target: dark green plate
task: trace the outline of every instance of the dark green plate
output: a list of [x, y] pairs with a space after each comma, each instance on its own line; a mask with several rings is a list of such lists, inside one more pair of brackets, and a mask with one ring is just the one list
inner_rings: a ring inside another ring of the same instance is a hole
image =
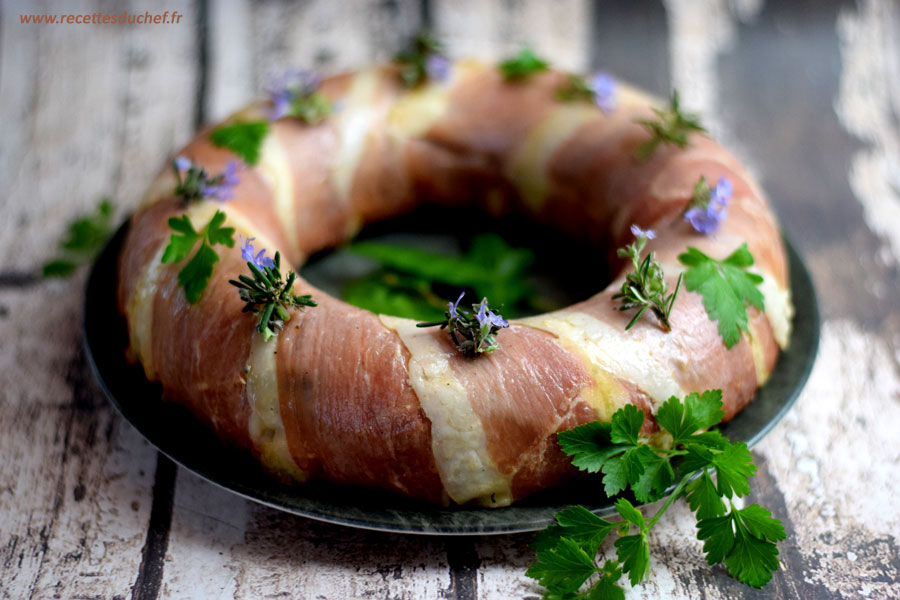
[[[83, 329], [88, 358], [103, 390], [125, 419], [133, 425], [154, 446], [177, 463], [212, 482], [249, 499], [291, 513], [331, 523], [377, 530], [422, 534], [460, 535], [513, 533], [543, 529], [551, 520], [556, 511], [579, 502], [603, 517], [615, 513], [596, 478], [584, 478], [557, 489], [537, 494], [510, 507], [497, 509], [462, 507], [442, 508], [371, 490], [366, 491], [321, 482], [300, 486], [282, 485], [268, 478], [251, 457], [226, 447], [181, 406], [160, 402], [161, 387], [144, 379], [142, 367], [126, 363], [127, 332], [116, 306], [116, 263], [126, 229], [123, 225], [94, 264], [86, 290]], [[816, 354], [820, 325], [815, 293], [809, 274], [793, 247], [787, 244], [796, 314], [790, 348], [780, 359], [769, 381], [745, 410], [721, 429], [731, 440], [755, 445], [780, 421], [794, 403], [808, 377]]]

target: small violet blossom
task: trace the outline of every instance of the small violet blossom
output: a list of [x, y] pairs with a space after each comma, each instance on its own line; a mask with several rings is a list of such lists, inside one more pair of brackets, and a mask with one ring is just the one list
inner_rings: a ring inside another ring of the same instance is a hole
[[460, 317], [458, 310], [458, 306], [463, 297], [465, 293], [463, 290], [459, 296], [456, 302], [448, 302], [448, 314], [450, 318], [455, 319]]
[[483, 298], [481, 302], [476, 316], [479, 326], [483, 328], [488, 327], [504, 328], [509, 326], [509, 323], [498, 314], [496, 314], [487, 309], [487, 299]]
[[720, 177], [714, 189], [708, 191], [708, 199], [695, 197], [689, 209], [684, 213], [684, 219], [690, 223], [697, 232], [707, 234], [715, 232], [727, 215], [726, 207], [732, 194], [732, 184], [727, 178]]
[[220, 202], [225, 202], [234, 197], [234, 187], [238, 186], [239, 180], [237, 173], [242, 168], [242, 163], [237, 160], [228, 162], [223, 173], [218, 177], [212, 178], [202, 189], [203, 197], [215, 199]]
[[440, 82], [445, 81], [449, 76], [451, 65], [450, 61], [444, 56], [440, 54], [430, 54], [425, 61], [425, 70], [429, 80]]
[[264, 256], [266, 251], [263, 247], [259, 252], [254, 255], [255, 249], [252, 243], [256, 238], [252, 237], [245, 239], [239, 234], [241, 241], [241, 255], [243, 260], [253, 263], [257, 268], [262, 269], [265, 267], [274, 267], [274, 262], [272, 258]]
[[175, 190], [175, 194], [181, 197], [185, 203], [207, 198], [215, 199], [221, 203], [231, 199], [234, 194], [234, 189], [239, 183], [238, 171], [244, 167], [243, 163], [237, 160], [229, 162], [221, 174], [212, 176], [202, 167], [194, 163], [185, 156], [179, 156], [174, 159], [173, 163], [178, 181]]
[[293, 103], [299, 97], [310, 95], [318, 88], [321, 80], [319, 74], [314, 71], [300, 70], [293, 69], [271, 79], [267, 90], [273, 106], [270, 116], [270, 120], [276, 120], [289, 115]]
[[645, 230], [641, 229], [637, 224], [633, 224], [630, 229], [631, 233], [637, 238], [643, 237], [649, 240], [655, 239], [657, 234], [651, 229]]
[[594, 94], [594, 101], [598, 107], [606, 113], [610, 113], [614, 111], [617, 105], [615, 100], [616, 86], [615, 80], [609, 75], [603, 72], [596, 72], [588, 79], [587, 86]]
[[179, 172], [185, 172], [189, 170], [191, 166], [191, 161], [187, 158], [183, 156], [179, 156], [174, 160], [176, 168]]

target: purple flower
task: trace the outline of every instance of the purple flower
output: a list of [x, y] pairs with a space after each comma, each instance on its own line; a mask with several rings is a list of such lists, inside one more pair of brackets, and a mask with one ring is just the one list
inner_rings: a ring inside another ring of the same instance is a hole
[[486, 324], [490, 327], [503, 328], [508, 327], [509, 323], [500, 316], [487, 309], [487, 299], [483, 297], [476, 316], [479, 326], [484, 328]]
[[462, 299], [465, 292], [463, 291], [458, 298], [456, 302], [448, 302], [448, 313], [451, 319], [459, 318], [459, 315], [457, 311], [459, 303]]
[[720, 177], [717, 183], [716, 188], [711, 192], [710, 203], [717, 203], [723, 207], [727, 205], [732, 195], [732, 185], [730, 181], [724, 177]]
[[732, 184], [727, 178], [720, 177], [715, 188], [709, 192], [709, 199], [705, 202], [696, 202], [684, 213], [684, 219], [689, 222], [697, 232], [705, 234], [715, 232], [727, 215], [726, 207], [732, 194]]
[[442, 82], [446, 80], [449, 75], [451, 64], [449, 60], [445, 56], [438, 54], [430, 54], [425, 61], [425, 70], [429, 79], [433, 81]]
[[208, 198], [212, 198], [220, 202], [224, 202], [233, 198], [234, 192], [233, 188], [238, 185], [239, 181], [237, 173], [243, 166], [240, 161], [230, 161], [226, 166], [222, 174], [218, 177], [212, 179], [210, 184], [203, 186], [203, 197]]
[[631, 233], [637, 238], [643, 237], [650, 240], [657, 238], [655, 232], [651, 229], [646, 230], [642, 230], [637, 224], [633, 224], [630, 229]]
[[191, 166], [191, 161], [187, 158], [183, 156], [179, 156], [175, 158], [174, 162], [176, 169], [180, 172], [184, 172], [189, 170]]
[[594, 101], [606, 114], [614, 111], [616, 107], [615, 95], [616, 89], [616, 83], [614, 79], [606, 73], [598, 71], [591, 76], [586, 86], [594, 93]]
[[271, 257], [266, 257], [265, 254], [266, 250], [263, 248], [254, 256], [255, 249], [252, 243], [256, 238], [255, 237], [251, 237], [245, 240], [239, 233], [241, 241], [241, 255], [244, 260], [252, 263], [257, 267], [261, 269], [265, 267], [274, 267], [274, 262]]
[[321, 80], [319, 75], [314, 71], [299, 70], [293, 69], [272, 78], [267, 88], [273, 107], [269, 117], [273, 121], [288, 115], [296, 98], [312, 94], [318, 87]]

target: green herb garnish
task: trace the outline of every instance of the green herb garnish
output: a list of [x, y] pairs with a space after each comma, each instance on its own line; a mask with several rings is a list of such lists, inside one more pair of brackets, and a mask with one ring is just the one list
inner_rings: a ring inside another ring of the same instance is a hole
[[653, 109], [658, 116], [658, 120], [643, 120], [637, 121], [650, 132], [651, 138], [640, 145], [635, 152], [635, 157], [639, 160], [644, 161], [649, 159], [660, 144], [673, 145], [683, 149], [688, 145], [689, 135], [693, 133], [706, 133], [706, 129], [699, 123], [699, 117], [693, 114], [681, 113], [679, 105], [679, 95], [675, 89], [670, 102], [670, 106], [666, 109]]
[[641, 256], [648, 240], [656, 237], [652, 230], [645, 231], [634, 225], [630, 228], [636, 239], [633, 243], [617, 250], [617, 255], [621, 258], [630, 258], [634, 270], [627, 274], [620, 291], [613, 296], [612, 300], [621, 300], [622, 304], [618, 309], [622, 311], [639, 308], [638, 312], [624, 329], [629, 330], [640, 318], [649, 307], [667, 332], [671, 330], [669, 318], [682, 283], [682, 276], [679, 274], [674, 293], [667, 295], [667, 287], [662, 268], [656, 260], [654, 253], [650, 252], [641, 260]]
[[284, 325], [291, 317], [289, 309], [309, 306], [314, 308], [318, 304], [308, 295], [298, 296], [293, 293], [293, 285], [297, 275], [291, 270], [283, 280], [280, 268], [280, 253], [276, 252], [272, 264], [262, 264], [259, 257], [246, 263], [254, 278], [242, 274], [238, 276], [239, 281], [228, 281], [239, 289], [241, 300], [246, 303], [242, 312], [251, 312], [259, 315], [257, 327], [257, 331], [263, 335], [265, 341], [269, 341]]
[[450, 336], [459, 351], [469, 358], [474, 358], [481, 354], [489, 353], [498, 349], [496, 338], [497, 333], [503, 328], [507, 328], [509, 324], [501, 315], [489, 310], [487, 298], [483, 298], [479, 304], [473, 304], [471, 314], [458, 308], [465, 292], [461, 292], [456, 302], [449, 302], [443, 319], [437, 321], [418, 323], [416, 327], [427, 327], [438, 326], [442, 329], [447, 329]]
[[527, 280], [528, 268], [534, 261], [534, 254], [530, 249], [511, 247], [497, 234], [482, 234], [474, 237], [470, 249], [462, 257], [452, 257], [408, 246], [375, 242], [358, 242], [349, 247], [349, 252], [377, 261], [380, 266], [378, 270], [346, 285], [342, 292], [342, 298], [349, 303], [375, 312], [424, 320], [440, 320], [447, 304], [434, 287], [444, 285], [452, 288], [472, 290], [477, 297], [488, 297], [510, 316], [529, 310], [547, 310], [552, 308]]
[[[678, 481], [658, 511], [649, 520], [627, 499], [619, 498], [614, 505], [622, 520], [608, 521], [578, 505], [555, 514], [555, 522], [537, 535], [531, 545], [537, 552], [537, 560], [526, 572], [548, 589], [544, 599], [593, 599], [624, 598], [624, 592], [616, 583], [626, 573], [632, 585], [640, 583], [649, 571], [649, 533], [673, 502], [683, 496], [698, 519], [698, 538], [706, 542], [703, 548], [710, 566], [723, 561], [730, 575], [753, 587], [763, 587], [778, 567], [776, 542], [786, 538], [782, 524], [767, 509], [755, 504], [739, 510], [731, 499], [749, 494], [749, 478], [757, 472], [745, 443], [731, 443], [717, 431], [700, 432], [718, 423], [723, 415], [720, 389], [679, 399], [672, 397], [658, 409], [656, 419], [659, 426], [673, 436], [672, 449], [652, 447], [640, 441], [644, 413], [630, 404], [615, 412], [610, 423], [592, 422], [557, 435], [560, 445], [582, 471], [603, 472], [603, 482], [609, 495], [629, 488], [640, 502], [653, 502], [662, 498], [673, 483]], [[615, 544], [617, 558], [598, 566], [595, 557], [605, 538], [614, 532], [618, 535]], [[597, 573], [600, 577], [585, 590], [579, 591], [586, 581]], [[717, 482], [709, 475], [714, 470]]]
[[569, 73], [567, 84], [557, 90], [556, 95], [557, 99], [564, 102], [575, 101], [586, 101], [592, 103], [594, 102], [596, 93], [594, 89], [590, 87], [584, 77], [580, 75]]
[[499, 68], [504, 77], [507, 81], [520, 80], [538, 72], [549, 70], [549, 64], [540, 58], [529, 48], [524, 48], [514, 57], [500, 63]]
[[218, 243], [231, 248], [234, 244], [233, 236], [234, 228], [222, 226], [226, 218], [225, 212], [217, 210], [209, 222], [199, 232], [195, 231], [187, 215], [169, 218], [168, 225], [175, 233], [171, 235], [169, 244], [164, 251], [161, 262], [167, 264], [182, 261], [189, 255], [199, 241], [201, 246], [178, 274], [179, 285], [184, 289], [186, 298], [190, 304], [195, 304], [207, 286], [215, 264], [220, 259], [212, 247]]
[[393, 60], [403, 66], [400, 75], [404, 85], [409, 88], [413, 88], [431, 79], [440, 79], [442, 74], [446, 75], [449, 62], [442, 56], [443, 48], [439, 41], [428, 33], [421, 33], [413, 38], [408, 48], [398, 54]]
[[763, 280], [762, 276], [745, 270], [754, 264], [754, 259], [745, 242], [723, 261], [713, 259], [694, 247], [688, 247], [686, 252], [677, 256], [680, 262], [689, 267], [684, 274], [685, 284], [688, 290], [698, 292], [702, 295], [704, 306], [711, 320], [718, 321], [718, 330], [727, 348], [732, 348], [740, 339], [741, 331], [749, 332], [748, 317], [746, 308], [748, 304], [764, 311], [764, 297], [757, 287]]
[[214, 130], [210, 135], [210, 139], [215, 146], [229, 149], [242, 159], [247, 165], [256, 165], [259, 159], [262, 144], [270, 129], [268, 121], [255, 121], [253, 122], [243, 122], [222, 126]]
[[72, 222], [68, 228], [68, 235], [59, 245], [61, 256], [44, 264], [42, 268], [42, 277], [64, 277], [73, 273], [79, 266], [89, 263], [102, 248], [113, 232], [112, 216], [114, 208], [108, 198], [103, 198], [99, 204], [94, 214], [80, 218]]

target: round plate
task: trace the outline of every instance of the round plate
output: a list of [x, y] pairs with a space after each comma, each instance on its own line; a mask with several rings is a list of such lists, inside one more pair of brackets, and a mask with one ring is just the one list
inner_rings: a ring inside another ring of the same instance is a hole
[[[86, 289], [83, 327], [87, 356], [100, 385], [114, 406], [149, 442], [174, 461], [211, 482], [254, 501], [299, 515], [336, 524], [386, 531], [422, 534], [460, 535], [513, 533], [543, 529], [561, 508], [580, 503], [603, 517], [615, 513], [597, 477], [582, 478], [565, 486], [534, 495], [510, 507], [494, 509], [461, 506], [444, 508], [373, 490], [360, 491], [323, 482], [292, 486], [281, 484], [269, 478], [252, 457], [226, 446], [180, 405], [161, 402], [161, 385], [147, 381], [141, 366], [126, 362], [127, 330], [116, 304], [117, 259], [127, 228], [127, 223], [115, 234], [93, 266]], [[809, 274], [792, 246], [787, 243], [793, 294], [796, 310], [790, 348], [782, 354], [770, 379], [744, 411], [720, 429], [731, 441], [746, 441], [751, 448], [780, 421], [797, 398], [809, 374], [816, 354], [820, 325], [816, 297]]]

